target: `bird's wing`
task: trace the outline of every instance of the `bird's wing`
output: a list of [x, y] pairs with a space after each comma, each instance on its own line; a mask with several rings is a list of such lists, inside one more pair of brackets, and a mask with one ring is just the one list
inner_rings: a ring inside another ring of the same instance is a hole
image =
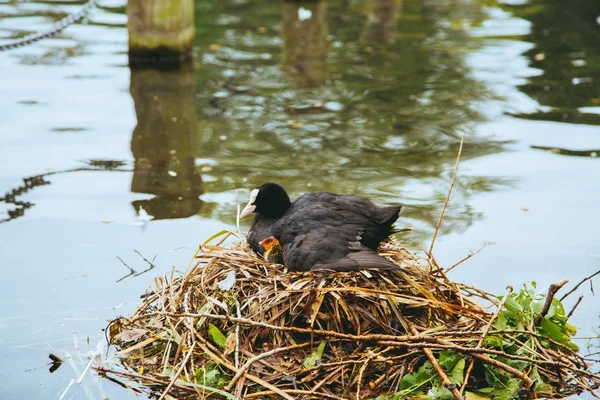
[[[352, 195], [337, 195], [326, 192], [312, 192], [300, 196], [293, 204], [284, 217], [279, 220], [274, 227], [274, 235], [284, 243], [291, 241], [295, 235], [304, 234], [311, 230], [324, 225], [335, 227], [358, 227], [362, 232], [362, 244], [375, 250], [381, 241], [385, 239], [390, 233], [391, 226], [397, 219], [402, 208], [402, 206], [378, 207], [365, 197]], [[291, 236], [286, 237], [286, 233]]]
[[400, 268], [398, 265], [387, 259], [377, 254], [374, 250], [365, 247], [359, 251], [349, 253], [344, 257], [337, 260], [316, 264], [310, 269], [315, 270], [329, 270], [338, 272], [341, 271], [353, 271], [373, 269], [382, 270], [386, 270]]
[[388, 236], [390, 227], [400, 211], [399, 207], [378, 208], [366, 198], [358, 196], [342, 196], [324, 192], [313, 192], [299, 197], [285, 215], [273, 225], [273, 233], [283, 246], [284, 264], [292, 270], [309, 270], [317, 265], [332, 265], [339, 270], [349, 270], [367, 268], [378, 268], [391, 267], [385, 259], [380, 257], [373, 251], [369, 252], [365, 247], [375, 250], [381, 241]]
[[329, 269], [337, 271], [348, 271], [366, 269], [389, 269], [397, 267], [394, 263], [380, 256], [374, 251], [361, 245], [361, 235], [355, 233], [353, 229], [338, 228], [325, 226], [321, 226], [304, 234], [296, 236], [292, 242], [285, 244], [283, 249], [284, 259], [284, 264], [292, 270], [304, 271], [314, 269]]

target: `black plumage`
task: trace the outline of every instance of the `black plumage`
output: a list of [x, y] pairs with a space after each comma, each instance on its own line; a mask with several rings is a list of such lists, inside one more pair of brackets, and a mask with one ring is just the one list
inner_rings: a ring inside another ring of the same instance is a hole
[[[252, 248], [259, 247], [261, 240], [272, 235], [278, 239], [283, 249], [283, 262], [289, 269], [300, 271], [322, 269], [341, 271], [368, 269], [383, 269], [396, 268], [395, 264], [378, 255], [376, 250], [382, 240], [388, 237], [392, 225], [398, 217], [402, 206], [378, 207], [365, 197], [353, 195], [339, 195], [327, 192], [313, 192], [302, 195], [292, 203], [278, 209], [279, 217], [263, 209], [263, 205], [276, 203], [276, 198], [283, 198], [282, 194], [274, 195], [279, 191], [286, 192], [278, 185], [269, 183], [265, 192], [268, 196], [260, 197], [265, 184], [259, 188], [254, 202], [256, 215], [247, 239]], [[263, 254], [260, 248], [258, 253]]]
[[[255, 253], [260, 255], [264, 255], [264, 249], [260, 242], [264, 239], [273, 235], [272, 230], [273, 225], [284, 215], [291, 205], [291, 201], [287, 193], [284, 188], [277, 184], [269, 182], [262, 185], [251, 196], [250, 202], [242, 212], [241, 216], [249, 215], [252, 212], [256, 213], [247, 236], [247, 242]], [[252, 210], [245, 215], [245, 210]]]

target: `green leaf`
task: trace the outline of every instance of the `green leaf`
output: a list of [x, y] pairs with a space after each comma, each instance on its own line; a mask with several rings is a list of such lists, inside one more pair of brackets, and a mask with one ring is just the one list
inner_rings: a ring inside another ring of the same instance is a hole
[[526, 361], [509, 359], [504, 359], [501, 357], [499, 357], [499, 361], [501, 359], [502, 362], [520, 371], [524, 371], [526, 367], [527, 367], [531, 364], [530, 363]]
[[305, 360], [303, 364], [304, 368], [310, 368], [316, 366], [318, 362], [322, 359], [326, 345], [327, 342], [324, 339], [319, 345]]
[[529, 311], [530, 309], [530, 304], [531, 304], [534, 293], [529, 290], [525, 289], [524, 289], [520, 291], [516, 297], [517, 302], [518, 302], [522, 309], [522, 311]]
[[480, 392], [485, 393], [492, 393], [494, 400], [513, 400], [518, 397], [518, 392], [521, 386], [521, 380], [510, 375], [501, 374], [493, 367], [489, 365], [485, 365], [485, 375], [487, 383], [491, 386], [491, 391], [490, 388], [481, 389]]
[[494, 391], [494, 400], [513, 400], [519, 397], [518, 395], [521, 385], [521, 381], [517, 378], [510, 378], [505, 386], [501, 389]]
[[214, 344], [223, 349], [227, 348], [226, 347], [226, 336], [214, 325], [210, 323], [209, 324], [208, 329], [208, 333], [209, 337]]
[[421, 387], [430, 382], [437, 376], [430, 362], [426, 361], [415, 373], [410, 374], [406, 374], [401, 380], [399, 388], [400, 390], [397, 394], [401, 398], [418, 391]]
[[504, 305], [505, 309], [509, 312], [507, 316], [514, 318], [518, 318], [519, 314], [523, 312], [523, 309], [521, 305], [511, 294], [507, 300]]
[[566, 322], [566, 313], [564, 307], [558, 298], [553, 298], [551, 305], [555, 310], [555, 311], [551, 318], [555, 319], [559, 322], [563, 323]]
[[530, 309], [533, 314], [536, 315], [540, 314], [544, 305], [544, 301], [532, 301], [530, 305]]
[[[491, 398], [488, 396], [482, 395], [477, 393], [466, 391], [465, 394], [465, 399], [468, 400], [488, 400]], [[487, 389], [494, 389], [492, 388], [484, 388]]]
[[540, 324], [540, 331], [549, 338], [560, 343], [566, 343], [566, 336], [560, 326], [546, 318], [543, 318]]
[[552, 388], [544, 382], [540, 374], [539, 373], [538, 368], [535, 364], [529, 374], [529, 376], [535, 383], [535, 388], [536, 392], [545, 392], [550, 393], [552, 390]]
[[215, 368], [208, 370], [204, 368], [198, 368], [195, 373], [195, 378], [196, 382], [206, 385], [215, 386], [219, 380], [220, 376], [220, 372]]
[[503, 342], [502, 337], [498, 335], [490, 335], [492, 336], [487, 336], [484, 340], [485, 347], [492, 348], [502, 348]]
[[459, 386], [463, 384], [464, 378], [464, 370], [466, 362], [464, 358], [460, 358], [454, 366], [450, 372], [448, 376], [449, 380], [454, 384], [459, 385]]
[[204, 304], [199, 311], [199, 313], [210, 313], [212, 310], [214, 306], [214, 303], [210, 302], [208, 302]]
[[561, 328], [561, 326], [551, 321], [547, 318], [543, 318], [541, 322], [538, 331], [550, 339], [565, 345], [574, 351], [578, 351], [578, 346], [571, 342], [568, 335], [566, 333], [566, 329]]
[[463, 356], [459, 353], [452, 350], [444, 350], [440, 352], [439, 359], [439, 363], [442, 368], [447, 371], [450, 371], [455, 365]]
[[576, 334], [577, 333], [577, 329], [574, 326], [567, 323], [565, 323], [565, 331], [568, 336], [572, 336]]
[[219, 389], [204, 385], [196, 383], [193, 383], [185, 382], [177, 379], [176, 384], [181, 386], [185, 386], [197, 388], [220, 395], [227, 399], [232, 400], [236, 400], [235, 396], [229, 393]]
[[446, 400], [450, 400], [454, 398], [452, 392], [443, 386], [440, 379], [436, 377], [436, 379], [433, 379], [433, 387], [429, 390], [427, 394], [433, 399]]
[[507, 322], [506, 317], [504, 312], [500, 312], [495, 322], [494, 323], [494, 328], [498, 330], [502, 330], [507, 329]]
[[534, 348], [535, 350], [535, 344], [534, 340], [531, 336], [530, 338], [526, 340], [523, 344], [523, 345], [518, 347], [515, 353], [517, 355], [529, 355], [533, 353], [531, 352], [535, 353]]
[[556, 307], [556, 303], [553, 301], [550, 306], [547, 313], [546, 312], [545, 318], [552, 319], [555, 315], [557, 310]]
[[502, 338], [502, 349], [506, 352], [512, 354], [515, 352], [517, 347], [516, 347], [515, 343], [510, 340], [506, 339], [507, 338]]
[[214, 234], [207, 239], [202, 243], [201, 247], [205, 245], [210, 242], [216, 238], [221, 236], [230, 232], [229, 230], [225, 229]]

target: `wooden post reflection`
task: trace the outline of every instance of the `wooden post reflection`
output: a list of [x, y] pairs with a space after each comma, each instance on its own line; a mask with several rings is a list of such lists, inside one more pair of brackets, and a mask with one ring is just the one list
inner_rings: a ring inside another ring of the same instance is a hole
[[130, 92], [135, 104], [135, 109], [138, 122], [132, 134], [131, 147], [134, 158], [134, 171], [131, 187], [132, 192], [154, 194], [155, 198], [132, 202], [138, 213], [141, 207], [156, 219], [183, 218], [197, 214], [202, 206], [198, 196], [204, 192], [201, 177], [195, 166], [197, 143], [196, 129], [197, 123], [194, 106], [195, 80], [192, 61], [169, 70], [160, 70], [152, 68], [131, 68], [131, 77]]
[[326, 0], [319, 1], [282, 1], [282, 8], [283, 69], [293, 78], [295, 86], [299, 88], [324, 86], [326, 79], [327, 69], [328, 42], [327, 37], [328, 31], [326, 19]]
[[367, 11], [370, 15], [368, 22], [361, 36], [361, 40], [375, 44], [391, 44], [395, 43], [397, 35], [396, 25], [402, 11], [402, 4], [403, 0], [376, 0], [368, 3]]

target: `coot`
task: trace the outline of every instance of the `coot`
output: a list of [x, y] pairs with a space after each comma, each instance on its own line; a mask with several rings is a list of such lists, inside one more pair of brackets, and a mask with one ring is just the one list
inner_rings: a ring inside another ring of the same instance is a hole
[[284, 189], [275, 183], [267, 183], [252, 191], [249, 202], [242, 212], [241, 218], [255, 212], [255, 216], [247, 240], [251, 247], [258, 253], [262, 255], [264, 251], [261, 241], [272, 236], [279, 242], [283, 252], [283, 263], [291, 270], [302, 271], [314, 269], [327, 269], [342, 271], [376, 268], [380, 269], [395, 268], [395, 264], [380, 256], [375, 251], [382, 240], [389, 236], [392, 224], [397, 220], [402, 206], [378, 207], [365, 197], [353, 195], [339, 195], [327, 192], [313, 192], [302, 195], [292, 203]]

